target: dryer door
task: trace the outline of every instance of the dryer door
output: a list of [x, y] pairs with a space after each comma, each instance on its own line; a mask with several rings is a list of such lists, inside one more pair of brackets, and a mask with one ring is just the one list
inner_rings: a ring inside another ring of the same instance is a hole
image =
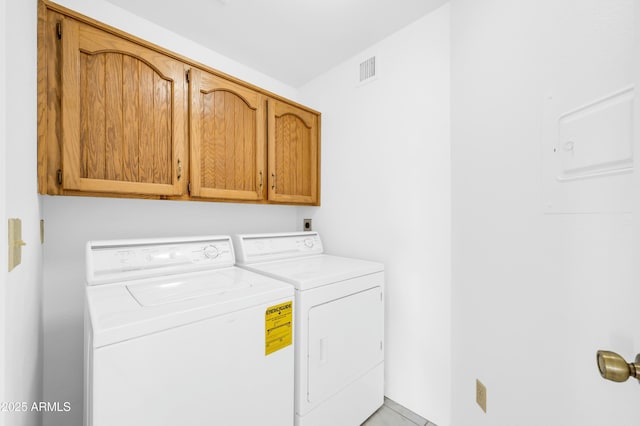
[[309, 344], [308, 363], [308, 381], [307, 398], [310, 403], [321, 401], [346, 386], [383, 361], [383, 343], [384, 321], [382, 291], [380, 287], [375, 287], [310, 308], [308, 316], [308, 340]]

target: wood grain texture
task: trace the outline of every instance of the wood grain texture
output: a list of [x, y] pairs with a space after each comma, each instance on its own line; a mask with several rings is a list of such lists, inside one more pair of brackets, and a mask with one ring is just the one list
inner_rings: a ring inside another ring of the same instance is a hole
[[201, 90], [201, 96], [208, 97], [212, 106], [212, 113], [211, 117], [203, 116], [202, 121], [209, 119], [213, 121], [210, 126], [212, 139], [202, 141], [202, 145], [212, 144], [212, 149], [209, 150], [206, 157], [202, 159], [204, 161], [203, 168], [206, 180], [202, 182], [203, 186], [213, 188], [226, 189], [226, 145], [225, 143], [227, 135], [223, 92], [219, 94], [222, 96], [215, 96], [215, 92], [211, 93], [207, 96]]
[[[243, 185], [245, 189], [250, 189], [256, 185], [256, 178], [257, 170], [262, 168], [257, 166], [257, 162], [258, 158], [256, 152], [257, 134], [256, 119], [256, 115], [246, 108], [242, 110], [243, 120], [246, 124], [245, 130], [243, 134], [243, 145], [242, 150], [245, 154], [242, 159], [243, 161], [242, 167], [245, 172], [243, 176], [240, 177], [244, 179]], [[266, 141], [266, 135], [261, 135], [263, 145]], [[261, 185], [258, 180], [257, 185]], [[258, 191], [261, 189], [256, 187]]]
[[[122, 68], [123, 74], [122, 81], [123, 113], [123, 117], [140, 117], [140, 62], [128, 55], [124, 55]], [[122, 145], [123, 149], [122, 156], [122, 179], [126, 181], [133, 182], [139, 181], [139, 142], [140, 122], [137, 118], [136, 120], [127, 120], [127, 125], [123, 127]]]
[[38, 2], [37, 17], [38, 21], [37, 26], [37, 120], [38, 154], [37, 160], [38, 180], [38, 192], [41, 194], [46, 194], [48, 189], [47, 186], [48, 169], [47, 158], [48, 115], [47, 111], [49, 102], [47, 93], [48, 87], [48, 82], [47, 67], [48, 61], [47, 54], [55, 54], [55, 51], [50, 51], [47, 46], [47, 33], [48, 29], [47, 20], [47, 11], [44, 3]]
[[61, 111], [66, 112], [61, 114], [61, 133], [62, 151], [63, 189], [82, 189], [80, 184], [81, 176], [84, 171], [81, 164], [86, 163], [86, 156], [83, 155], [81, 146], [80, 119], [78, 114], [81, 110], [81, 79], [80, 75], [81, 57], [78, 45], [79, 37], [79, 23], [67, 18], [60, 19], [64, 36], [62, 37], [61, 70]]
[[154, 123], [153, 128], [155, 131], [154, 143], [155, 147], [153, 168], [154, 172], [154, 183], [169, 183], [171, 179], [171, 170], [172, 166], [171, 155], [171, 120], [170, 122], [171, 109], [170, 86], [169, 82], [161, 78], [158, 74], [154, 74], [154, 91], [155, 95], [154, 102]]
[[[184, 117], [184, 65], [91, 27], [66, 19], [63, 37], [63, 83], [62, 100], [65, 120], [63, 120], [64, 146], [64, 189], [77, 190], [175, 195], [180, 194], [184, 186], [177, 178], [177, 163], [187, 141]], [[77, 108], [64, 107], [76, 104]]]
[[82, 178], [99, 179], [106, 179], [105, 173], [106, 151], [106, 112], [105, 95], [106, 91], [105, 82], [105, 55], [92, 55], [81, 61], [80, 71], [82, 83], [87, 82], [81, 87], [80, 100], [81, 110], [80, 127], [88, 129], [88, 134], [81, 134], [80, 147], [85, 154], [84, 170], [80, 173]]
[[269, 200], [277, 202], [308, 204], [319, 204], [319, 133], [318, 116], [300, 109], [293, 105], [270, 99], [269, 106], [269, 168], [271, 175], [271, 181], [269, 189]]
[[140, 79], [139, 92], [140, 116], [138, 117], [140, 125], [140, 130], [138, 144], [138, 154], [139, 182], [152, 183], [153, 179], [154, 138], [155, 134], [154, 129], [154, 111], [153, 107], [154, 97], [154, 72], [150, 67], [140, 64]]
[[172, 153], [171, 106], [171, 82], [163, 78], [152, 68], [138, 59], [118, 53], [99, 53], [91, 55], [82, 53], [80, 60], [80, 90], [81, 108], [80, 112], [81, 154], [83, 161], [81, 165], [81, 177], [92, 179], [169, 184], [171, 180]]
[[263, 190], [257, 177], [263, 171], [265, 135], [264, 122], [264, 101], [260, 94], [196, 69], [191, 69], [192, 75], [189, 89], [191, 102], [190, 117], [191, 134], [190, 138], [192, 195], [199, 197], [251, 200], [260, 200], [263, 196]]
[[105, 179], [112, 180], [123, 180], [123, 140], [124, 126], [123, 83], [123, 54], [109, 53], [105, 55]]
[[[56, 13], [49, 12], [39, 2], [38, 13], [38, 100], [39, 112], [38, 125], [38, 154], [39, 192], [54, 195], [62, 193], [62, 188], [58, 185], [57, 172], [61, 167], [61, 90], [62, 86], [61, 75], [61, 45], [56, 36], [56, 24], [62, 21], [63, 17]], [[46, 87], [40, 87], [42, 82]], [[39, 51], [42, 47], [46, 51]]]

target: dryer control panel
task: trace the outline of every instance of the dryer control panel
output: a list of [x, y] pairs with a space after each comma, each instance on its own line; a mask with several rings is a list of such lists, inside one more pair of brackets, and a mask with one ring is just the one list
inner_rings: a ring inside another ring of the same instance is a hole
[[100, 241], [89, 242], [86, 249], [87, 261], [87, 281], [89, 285], [100, 284], [181, 273], [185, 273], [233, 266], [235, 262], [234, 252], [230, 237], [206, 237], [200, 238]]
[[238, 235], [234, 236], [238, 263], [247, 264], [289, 258], [319, 254], [323, 253], [322, 243], [317, 232], [296, 232], [292, 233], [268, 234], [252, 234]]

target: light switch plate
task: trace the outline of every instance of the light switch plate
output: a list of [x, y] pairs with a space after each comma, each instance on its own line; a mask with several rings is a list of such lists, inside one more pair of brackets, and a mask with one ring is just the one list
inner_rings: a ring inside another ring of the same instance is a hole
[[22, 240], [22, 231], [21, 220], [16, 218], [8, 219], [8, 251], [9, 255], [8, 264], [8, 271], [12, 270], [21, 263], [21, 247], [27, 244]]

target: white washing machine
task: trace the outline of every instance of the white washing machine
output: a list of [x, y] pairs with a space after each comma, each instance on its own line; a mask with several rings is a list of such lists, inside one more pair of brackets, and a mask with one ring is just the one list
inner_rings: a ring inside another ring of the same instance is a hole
[[240, 235], [234, 237], [238, 266], [293, 284], [295, 288], [295, 341], [295, 405], [297, 426], [358, 426], [384, 403], [384, 265], [379, 263], [328, 255], [324, 253], [319, 235], [314, 232]]
[[203, 237], [197, 238], [108, 241], [89, 242], [86, 247], [87, 269], [85, 340], [85, 426], [157, 426], [248, 425], [291, 426], [294, 422], [293, 288], [286, 283], [233, 266], [235, 259], [230, 237]]

